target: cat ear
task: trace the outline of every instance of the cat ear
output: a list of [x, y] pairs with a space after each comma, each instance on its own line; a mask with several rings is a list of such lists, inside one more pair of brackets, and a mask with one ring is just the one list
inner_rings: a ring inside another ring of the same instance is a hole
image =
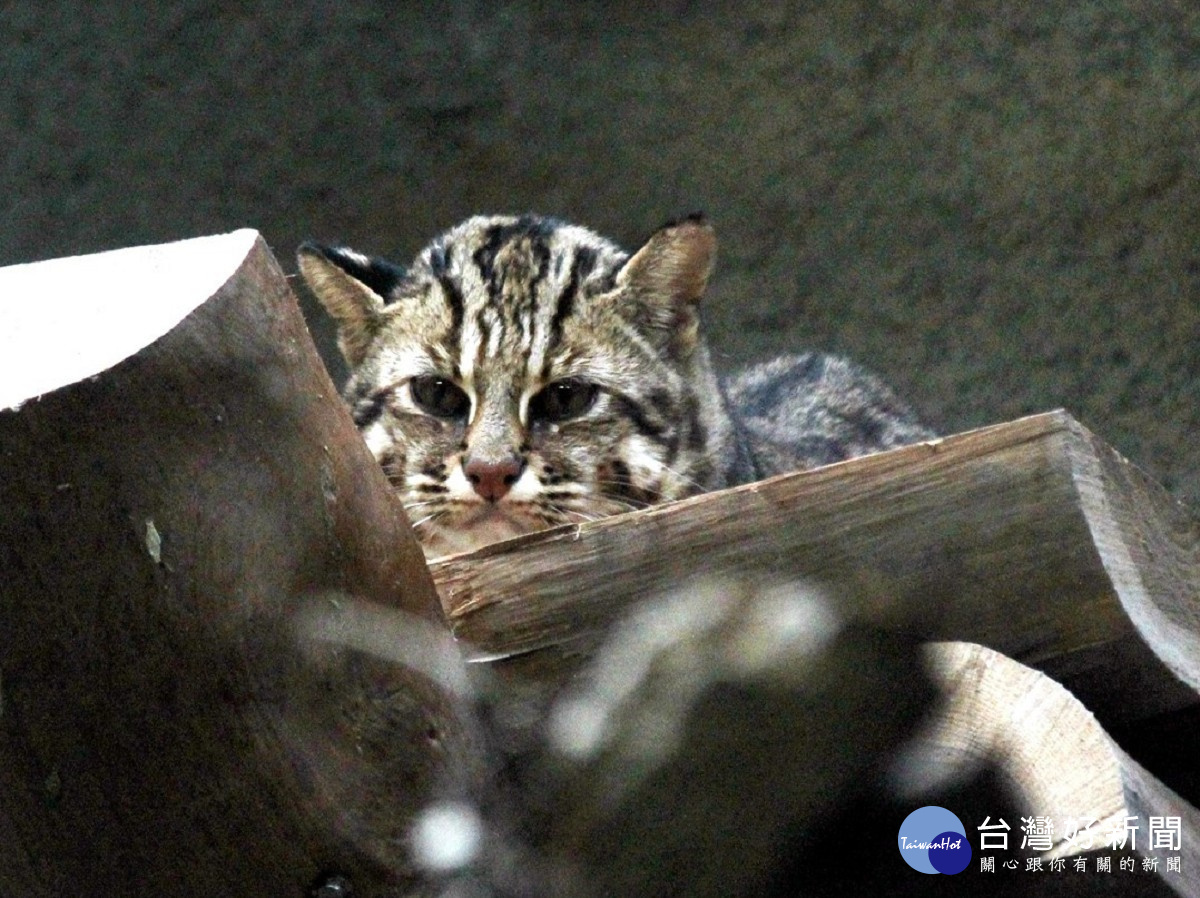
[[676, 357], [686, 357], [698, 343], [698, 304], [706, 288], [714, 263], [716, 240], [713, 230], [703, 216], [698, 213], [663, 226], [636, 252], [630, 257], [617, 275], [616, 285], [630, 290], [639, 319], [665, 338], [664, 345]]
[[360, 364], [379, 327], [385, 306], [392, 291], [405, 277], [404, 269], [378, 258], [368, 257], [344, 247], [332, 247], [310, 242], [302, 245], [297, 254], [300, 271], [306, 283], [337, 324], [339, 346], [351, 369]]

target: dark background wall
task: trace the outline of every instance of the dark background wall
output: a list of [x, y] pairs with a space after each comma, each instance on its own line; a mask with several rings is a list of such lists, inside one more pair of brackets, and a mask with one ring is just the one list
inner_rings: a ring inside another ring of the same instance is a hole
[[[949, 432], [1063, 405], [1185, 499], [1200, 504], [1200, 301], [1200, 6], [1188, 0], [997, 0], [877, 0], [747, 4], [739, 2], [609, 3], [470, 2], [240, 2], [82, 3], [17, 0], [0, 5], [0, 136], [3, 148], [0, 262], [5, 264], [255, 226], [290, 270], [294, 245], [310, 236], [408, 259], [435, 233], [473, 212], [532, 210], [578, 220], [630, 246], [666, 219], [698, 208], [709, 212], [723, 243], [707, 314], [711, 341], [726, 368], [797, 346], [844, 351], [881, 372], [936, 425]], [[331, 357], [327, 322], [307, 306], [319, 343]]]

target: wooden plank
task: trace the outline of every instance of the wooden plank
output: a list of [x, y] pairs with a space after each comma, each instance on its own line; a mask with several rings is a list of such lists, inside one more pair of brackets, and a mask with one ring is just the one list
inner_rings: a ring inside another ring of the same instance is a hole
[[1194, 704], [1199, 652], [1194, 639], [1180, 639], [1180, 629], [1196, 633], [1196, 529], [1191, 517], [1161, 490], [1061, 410], [586, 524], [546, 531], [435, 562], [430, 567], [457, 637], [502, 673], [536, 667], [544, 683], [565, 674], [632, 605], [700, 577], [745, 574], [769, 578], [807, 577], [853, 604], [847, 615], [913, 630], [928, 638], [981, 643], [1053, 675], [1074, 691], [1104, 720], [1121, 720]]

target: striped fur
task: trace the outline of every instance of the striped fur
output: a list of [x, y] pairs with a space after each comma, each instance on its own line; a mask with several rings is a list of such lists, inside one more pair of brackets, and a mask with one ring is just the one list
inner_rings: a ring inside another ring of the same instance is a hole
[[[475, 216], [432, 241], [407, 270], [344, 248], [307, 244], [299, 252], [301, 274], [338, 324], [340, 345], [352, 371], [345, 393], [356, 424], [401, 497], [429, 556], [458, 551], [556, 524], [583, 521], [929, 436], [908, 411], [877, 381], [840, 359], [811, 354], [752, 368], [723, 387], [713, 372], [699, 329], [698, 306], [712, 266], [715, 242], [709, 225], [697, 216], [664, 226], [632, 255], [587, 229], [548, 217]], [[731, 417], [729, 401], [747, 413]]]

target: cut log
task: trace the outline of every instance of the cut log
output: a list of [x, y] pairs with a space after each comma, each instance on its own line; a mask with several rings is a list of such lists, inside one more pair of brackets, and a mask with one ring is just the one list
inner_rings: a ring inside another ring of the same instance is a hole
[[936, 639], [981, 643], [1048, 673], [1071, 689], [1106, 724], [1194, 705], [1200, 680], [1200, 578], [1196, 522], [1178, 503], [1064, 412], [1054, 412], [594, 522], [536, 533], [434, 563], [431, 568], [456, 635], [503, 677], [554, 687], [591, 652], [613, 620], [644, 596], [662, 593], [693, 577], [720, 574], [807, 578], [866, 606], [848, 612]]
[[[927, 646], [930, 673], [946, 700], [923, 734], [908, 746], [910, 788], [932, 786], [925, 774], [948, 781], [984, 764], [997, 764], [1013, 790], [1023, 818], [1041, 817], [1050, 822], [1049, 845], [1042, 853], [1044, 858], [1069, 857], [1095, 852], [1111, 854], [1116, 844], [1136, 849], [1143, 858], [1157, 858], [1158, 872], [1177, 894], [1192, 898], [1200, 897], [1200, 848], [1189, 834], [1200, 831], [1200, 813], [1123, 751], [1076, 698], [1047, 676], [983, 646], [964, 643], [941, 643]], [[1011, 835], [1020, 840], [1020, 821], [1010, 819]], [[1167, 870], [1170, 856], [1179, 861], [1179, 870]], [[1167, 822], [1173, 819], [1177, 829], [1174, 841]]]
[[0, 526], [0, 895], [303, 895], [321, 870], [343, 870], [365, 895], [397, 894], [416, 877], [405, 849], [409, 820], [429, 800], [470, 790], [477, 761], [461, 699], [464, 675], [420, 552], [404, 517], [327, 378], [282, 273], [257, 233], [242, 231], [222, 236], [0, 270]]

